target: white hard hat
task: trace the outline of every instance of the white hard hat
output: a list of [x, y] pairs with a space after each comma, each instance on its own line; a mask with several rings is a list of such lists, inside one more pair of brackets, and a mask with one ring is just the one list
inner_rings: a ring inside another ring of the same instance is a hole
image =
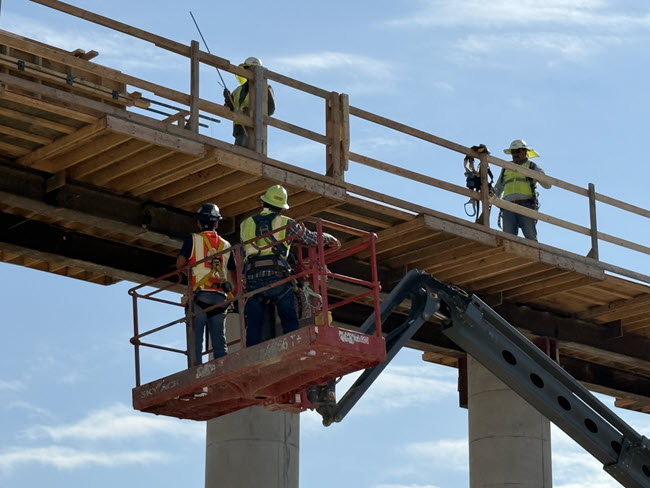
[[520, 139], [512, 141], [508, 149], [504, 149], [504, 153], [511, 154], [513, 150], [522, 149], [527, 149], [527, 158], [539, 157], [539, 154], [532, 148], [528, 147], [525, 141]]
[[256, 57], [248, 57], [241, 65], [245, 67], [250, 66], [262, 66], [262, 63], [260, 59]]

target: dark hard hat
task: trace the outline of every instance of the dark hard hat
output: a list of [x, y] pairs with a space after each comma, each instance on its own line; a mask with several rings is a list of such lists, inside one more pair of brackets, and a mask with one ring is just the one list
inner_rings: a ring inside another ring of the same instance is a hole
[[204, 203], [198, 210], [196, 214], [197, 219], [202, 223], [208, 223], [210, 222], [215, 223], [223, 219], [219, 209], [217, 205], [210, 203]]

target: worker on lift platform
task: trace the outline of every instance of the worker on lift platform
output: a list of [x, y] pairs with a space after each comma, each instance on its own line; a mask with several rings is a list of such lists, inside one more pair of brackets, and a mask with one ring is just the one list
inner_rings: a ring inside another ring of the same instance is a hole
[[[194, 322], [194, 350], [188, 353], [192, 355], [190, 364], [194, 366], [202, 363], [203, 335], [206, 324], [209, 332], [215, 359], [226, 355], [227, 349], [225, 334], [225, 308], [217, 308], [204, 313], [197, 313], [208, 308], [226, 301], [228, 293], [233, 290], [231, 283], [236, 282], [232, 277], [232, 272], [227, 269], [230, 256], [230, 251], [224, 253], [191, 268], [191, 279], [193, 294], [193, 303], [196, 316]], [[188, 235], [185, 239], [176, 262], [176, 267], [180, 270], [187, 266], [201, 261], [209, 255], [218, 253], [231, 247], [230, 243], [217, 234], [218, 223], [222, 218], [218, 206], [209, 202], [201, 206], [196, 214], [198, 226], [201, 232]]]
[[[244, 273], [248, 292], [276, 283], [288, 277], [291, 271], [291, 267], [288, 261], [292, 235], [308, 246], [318, 246], [318, 233], [303, 228], [298, 224], [291, 226], [295, 221], [281, 213], [290, 207], [287, 202], [288, 197], [286, 189], [278, 184], [269, 188], [260, 198], [264, 206], [261, 212], [244, 220], [240, 226], [241, 241], [245, 242], [276, 229], [282, 229], [269, 236], [243, 246], [244, 261]], [[245, 312], [247, 328], [246, 341], [247, 347], [272, 338], [264, 336], [264, 319], [267, 306], [276, 306], [284, 334], [298, 329], [298, 319], [294, 301], [294, 292], [290, 281], [253, 295], [246, 303]], [[324, 245], [340, 246], [340, 242], [332, 235], [323, 232]]]

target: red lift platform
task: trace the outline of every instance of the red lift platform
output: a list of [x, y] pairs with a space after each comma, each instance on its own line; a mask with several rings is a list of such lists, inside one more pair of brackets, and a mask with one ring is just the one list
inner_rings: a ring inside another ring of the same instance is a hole
[[[172, 289], [180, 284], [181, 276], [177, 271], [129, 290], [134, 306], [134, 336], [131, 340], [135, 347], [136, 385], [133, 391], [133, 405], [135, 409], [156, 414], [196, 420], [208, 420], [253, 405], [296, 413], [314, 407], [307, 398], [305, 389], [313, 385], [321, 385], [347, 374], [375, 366], [385, 360], [386, 350], [379, 317], [379, 284], [377, 278], [375, 255], [375, 235], [319, 219], [307, 219], [298, 225], [310, 222], [315, 225], [319, 244], [316, 248], [298, 245], [297, 273], [277, 285], [290, 280], [299, 280], [314, 291], [312, 296], [319, 296], [316, 313], [300, 322], [307, 324], [295, 331], [250, 347], [244, 347], [221, 358], [212, 360], [141, 385], [140, 360], [140, 347], [148, 347], [188, 355], [194, 349], [190, 343], [185, 351], [142, 341], [144, 337], [174, 326], [181, 326], [191, 332], [194, 322], [191, 285], [187, 286], [188, 304], [184, 317], [145, 332], [139, 332], [138, 300], [146, 300], [184, 307], [182, 303], [161, 298], [160, 292]], [[330, 324], [330, 310], [365, 297], [373, 298], [375, 314], [375, 331], [370, 335], [335, 327]], [[369, 281], [334, 273], [327, 268], [328, 264], [353, 255], [364, 250], [369, 250], [371, 266]], [[347, 281], [363, 287], [363, 292], [332, 304], [328, 301], [327, 288], [328, 279]], [[323, 245], [323, 226], [358, 236], [350, 247], [326, 250]], [[247, 293], [239, 287], [239, 293], [227, 302], [239, 302], [240, 310], [244, 310], [246, 300], [261, 290]], [[240, 260], [240, 244], [231, 248], [236, 258], [238, 283], [242, 282], [242, 264]], [[241, 337], [245, 337], [244, 313], [241, 313]], [[144, 293], [153, 286], [155, 291]], [[194, 333], [187, 333], [188, 338], [194, 337]]]

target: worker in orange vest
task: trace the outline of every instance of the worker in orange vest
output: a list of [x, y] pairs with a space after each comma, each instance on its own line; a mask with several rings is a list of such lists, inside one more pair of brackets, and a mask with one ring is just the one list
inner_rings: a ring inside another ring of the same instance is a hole
[[217, 234], [218, 223], [222, 218], [218, 206], [209, 202], [201, 206], [196, 214], [198, 226], [201, 232], [188, 235], [185, 239], [176, 262], [177, 269], [183, 269], [187, 264], [191, 265], [201, 261], [208, 256], [223, 251], [227, 251], [212, 259], [192, 267], [189, 278], [192, 284], [194, 312], [199, 314], [194, 318], [194, 351], [187, 351], [191, 356], [190, 365], [195, 366], [202, 363], [203, 337], [206, 324], [209, 332], [215, 359], [224, 356], [227, 352], [225, 333], [226, 308], [216, 308], [204, 313], [199, 312], [227, 301], [227, 293], [232, 292], [232, 271], [228, 270], [230, 243]]

